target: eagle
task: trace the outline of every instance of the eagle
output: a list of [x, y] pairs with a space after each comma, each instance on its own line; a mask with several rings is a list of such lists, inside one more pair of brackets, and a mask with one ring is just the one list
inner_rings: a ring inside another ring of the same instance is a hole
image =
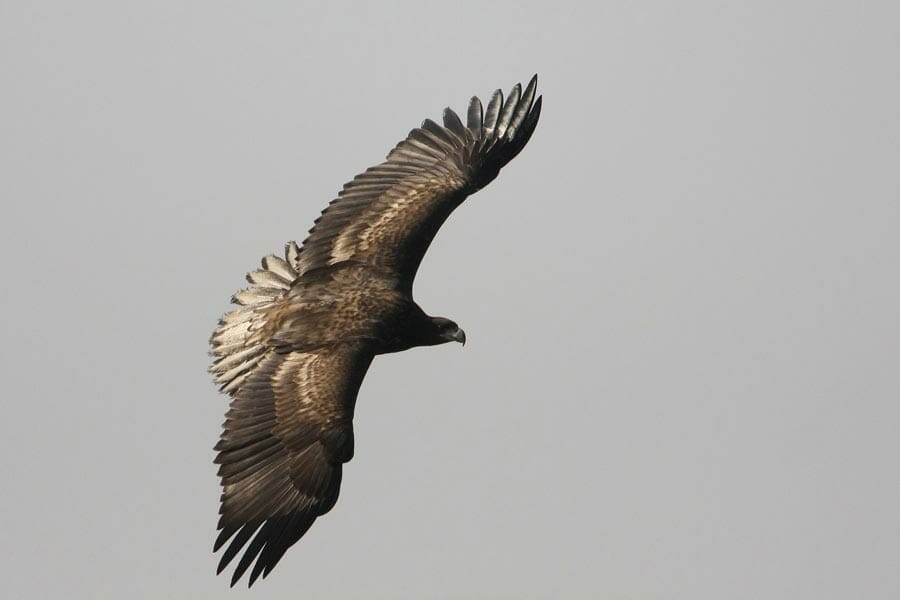
[[413, 280], [422, 258], [445, 219], [469, 196], [486, 185], [523, 149], [535, 130], [541, 110], [536, 74], [524, 89], [517, 83], [506, 97], [496, 89], [485, 108], [476, 96], [469, 101], [465, 125], [455, 111], [444, 109], [442, 126], [428, 118], [394, 147], [383, 162], [353, 178], [319, 216], [302, 245], [289, 241], [282, 256], [264, 256], [260, 268], [246, 275], [250, 286], [232, 296], [237, 308], [222, 317], [211, 338], [212, 373], [221, 391], [232, 398], [215, 450], [222, 490], [215, 553], [230, 541], [219, 562], [217, 575], [243, 550], [231, 580], [232, 587], [252, 565], [248, 584], [268, 575], [285, 553], [338, 499], [343, 467], [354, 455], [353, 413], [360, 384], [375, 356], [423, 346], [466, 341], [465, 332], [451, 319], [427, 315], [412, 298]]

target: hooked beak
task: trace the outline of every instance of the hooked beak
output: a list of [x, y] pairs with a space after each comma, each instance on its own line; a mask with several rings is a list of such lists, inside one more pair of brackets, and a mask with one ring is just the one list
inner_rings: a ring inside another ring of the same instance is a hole
[[457, 329], [457, 330], [453, 337], [454, 340], [460, 343], [464, 346], [466, 342], [466, 336], [465, 332], [461, 329]]

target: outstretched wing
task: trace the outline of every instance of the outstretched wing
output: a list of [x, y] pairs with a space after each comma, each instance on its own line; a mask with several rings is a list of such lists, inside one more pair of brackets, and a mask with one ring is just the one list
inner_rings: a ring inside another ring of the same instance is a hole
[[389, 272], [410, 288], [418, 266], [438, 229], [453, 210], [469, 195], [493, 180], [501, 168], [520, 152], [534, 131], [540, 114], [541, 98], [535, 98], [537, 80], [534, 76], [523, 92], [520, 84], [515, 85], [504, 103], [502, 91], [496, 90], [485, 111], [479, 99], [473, 96], [468, 108], [466, 125], [450, 108], [444, 110], [443, 127], [428, 119], [389, 153], [385, 162], [355, 177], [323, 212], [303, 244], [294, 266], [300, 274], [346, 261], [359, 261]]
[[[263, 259], [263, 268], [247, 275], [252, 285], [234, 296], [238, 309], [224, 316], [212, 338], [212, 354], [217, 357], [211, 369], [222, 389], [233, 397], [216, 451], [222, 488], [219, 529], [214, 552], [231, 540], [220, 560], [219, 573], [244, 549], [232, 578], [232, 586], [255, 561], [249, 583], [269, 573], [289, 547], [298, 541], [318, 517], [332, 508], [339, 493], [343, 463], [349, 461], [353, 453], [352, 418], [357, 392], [374, 355], [365, 341], [348, 334], [346, 343], [319, 334], [324, 326], [322, 315], [315, 310], [294, 325], [301, 328], [307, 323], [314, 336], [328, 343], [292, 347], [275, 338], [284, 331], [276, 326], [287, 311], [293, 319], [302, 319], [296, 309], [303, 306], [303, 298], [290, 295], [291, 285], [297, 275], [291, 264], [299, 252], [295, 243], [287, 246], [284, 259], [272, 255]], [[341, 330], [340, 323], [327, 319], [332, 330]]]
[[222, 571], [239, 552], [244, 551], [232, 577], [232, 586], [255, 561], [249, 583], [269, 573], [290, 546], [299, 540], [317, 518], [330, 510], [338, 498], [343, 464], [353, 457], [352, 417], [357, 392], [374, 354], [358, 344], [339, 344], [306, 352], [277, 353], [269, 350], [234, 394], [221, 437], [216, 449], [222, 486], [220, 532], [214, 547], [215, 552], [231, 539], [220, 561], [218, 571]]

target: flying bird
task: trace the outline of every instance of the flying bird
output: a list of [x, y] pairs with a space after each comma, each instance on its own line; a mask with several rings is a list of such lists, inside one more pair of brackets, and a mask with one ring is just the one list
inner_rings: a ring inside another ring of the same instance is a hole
[[412, 285], [418, 266], [441, 225], [463, 200], [492, 181], [501, 169], [521, 151], [535, 131], [541, 109], [534, 76], [525, 88], [515, 85], [505, 100], [500, 89], [494, 92], [485, 109], [477, 96], [470, 99], [465, 125], [455, 112], [445, 108], [442, 126], [428, 119], [395, 146], [384, 161], [352, 179], [324, 210], [302, 244], [288, 243], [283, 256], [265, 256], [260, 269], [246, 275], [250, 286], [232, 296], [239, 307], [223, 316], [211, 338], [214, 381], [232, 398], [216, 450], [222, 489], [215, 553], [230, 541], [219, 562], [218, 574], [243, 550], [231, 581], [232, 587], [252, 565], [248, 584], [268, 575], [285, 553], [338, 498], [343, 466], [355, 453], [352, 420], [358, 389], [375, 355], [450, 342], [466, 343], [465, 333], [453, 320], [427, 315], [412, 298]]

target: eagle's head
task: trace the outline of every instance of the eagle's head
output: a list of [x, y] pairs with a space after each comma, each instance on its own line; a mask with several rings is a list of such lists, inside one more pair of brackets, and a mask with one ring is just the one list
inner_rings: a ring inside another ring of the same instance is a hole
[[448, 342], [458, 342], [465, 345], [466, 339], [465, 332], [452, 320], [441, 317], [431, 317], [431, 322], [433, 327], [432, 334], [432, 344], [440, 344]]

